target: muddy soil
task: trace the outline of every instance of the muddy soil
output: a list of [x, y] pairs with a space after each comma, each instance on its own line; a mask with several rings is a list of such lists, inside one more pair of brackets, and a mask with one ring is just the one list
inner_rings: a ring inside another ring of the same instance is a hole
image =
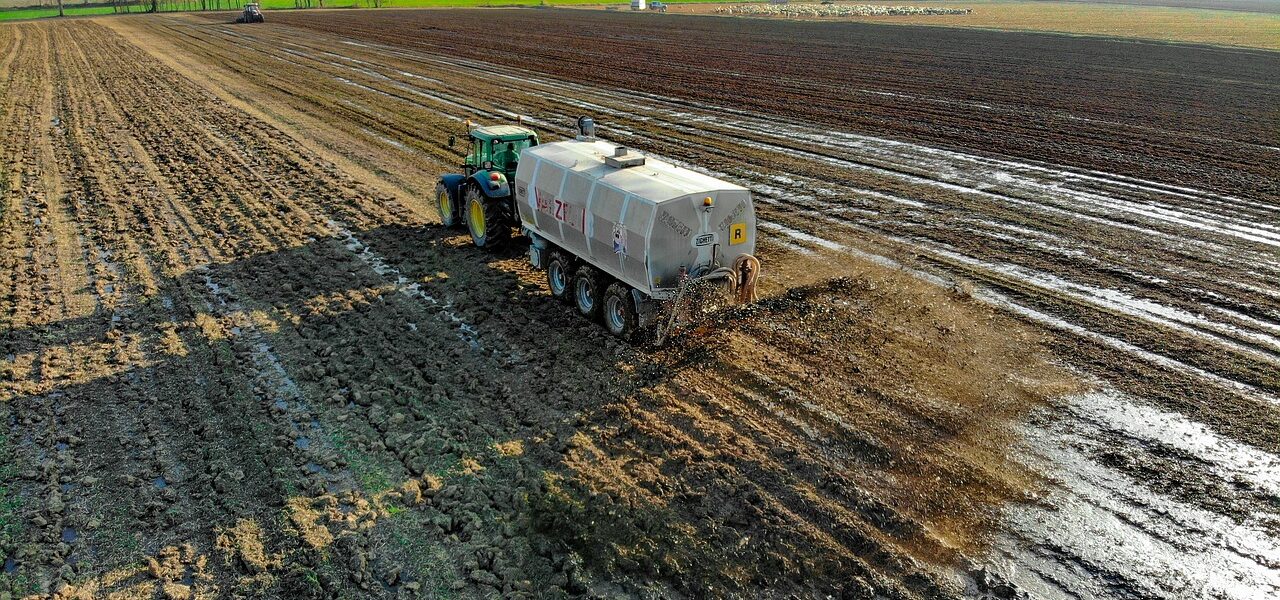
[[[985, 545], [998, 507], [1035, 486], [1035, 476], [1002, 458], [1008, 422], [1068, 383], [1031, 333], [995, 335], [990, 319], [1022, 331], [988, 307], [956, 303], [931, 286], [897, 290], [890, 272], [803, 289], [705, 324], [665, 351], [628, 347], [551, 301], [516, 249], [495, 256], [472, 248], [456, 233], [428, 225], [408, 203], [365, 185], [264, 121], [250, 118], [100, 23], [81, 21], [6, 28], [9, 151], [16, 158], [6, 180], [5, 260], [12, 287], [5, 301], [5, 521], [3, 594], [84, 597], [380, 597], [772, 594], [933, 595], [958, 588], [949, 570]], [[903, 360], [916, 351], [937, 354], [933, 369], [909, 370]], [[856, 341], [822, 330], [814, 320], [845, 327], [865, 321]], [[803, 385], [837, 363], [844, 374], [821, 387]]]
[[[915, 597], [996, 596], [1263, 597], [1278, 590], [1280, 500], [1274, 261], [1271, 193], [1217, 181], [1256, 181], [1250, 168], [1205, 162], [1204, 190], [1164, 176], [1175, 164], [1128, 176], [985, 152], [870, 137], [862, 128], [816, 138], [823, 129], [736, 101], [721, 107], [696, 94], [663, 96], [638, 81], [611, 87], [531, 63], [529, 70], [479, 61], [457, 48], [471, 14], [436, 12], [441, 21], [318, 20], [307, 27], [246, 28], [185, 16], [0, 26], [0, 127], [4, 127], [0, 414], [0, 596], [123, 597]], [[711, 314], [663, 348], [620, 343], [550, 299], [517, 247], [490, 254], [434, 224], [425, 197], [458, 156], [443, 143], [468, 116], [496, 122], [522, 113], [548, 140], [566, 134], [571, 116], [598, 113], [609, 135], [750, 185], [760, 199], [767, 276], [760, 304]], [[1213, 135], [1248, 139], [1248, 118]], [[605, 37], [620, 35], [605, 15], [592, 25]]]
[[[340, 13], [300, 12], [279, 16], [277, 22], [374, 41], [558, 75], [568, 80], [639, 91], [825, 125], [835, 129], [968, 149], [985, 149], [1004, 155], [1273, 200], [1280, 194], [1274, 175], [1277, 162], [1274, 97], [1279, 58], [1272, 51], [1094, 39], [1059, 35], [902, 26], [898, 28], [856, 23], [772, 22], [741, 18], [635, 14], [561, 9], [545, 11], [382, 11], [353, 20]], [[485, 44], [470, 43], [478, 33], [496, 28], [509, 33]]]

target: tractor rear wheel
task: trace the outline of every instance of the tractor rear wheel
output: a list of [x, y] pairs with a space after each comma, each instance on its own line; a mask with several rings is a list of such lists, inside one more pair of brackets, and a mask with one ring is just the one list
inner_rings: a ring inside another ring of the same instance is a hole
[[464, 195], [467, 225], [476, 246], [484, 248], [490, 248], [498, 246], [511, 237], [511, 228], [502, 221], [496, 201], [484, 197], [476, 186], [469, 185]]
[[568, 303], [574, 295], [572, 290], [573, 272], [573, 262], [563, 253], [555, 249], [550, 253], [547, 265], [547, 272], [548, 286], [553, 297], [562, 302]]
[[442, 182], [436, 186], [436, 208], [442, 224], [445, 228], [451, 228], [459, 224], [455, 202], [446, 185]]
[[600, 316], [602, 303], [602, 289], [600, 273], [594, 268], [589, 265], [584, 264], [577, 269], [573, 281], [573, 294], [576, 308], [581, 315], [590, 319], [595, 320]]
[[605, 326], [612, 334], [623, 339], [630, 339], [638, 327], [639, 317], [631, 291], [630, 287], [618, 281], [608, 286], [603, 298], [602, 314]]

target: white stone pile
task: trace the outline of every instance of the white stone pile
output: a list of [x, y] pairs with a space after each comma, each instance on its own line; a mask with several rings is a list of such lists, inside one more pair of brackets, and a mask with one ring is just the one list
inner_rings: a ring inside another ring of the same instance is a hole
[[718, 7], [715, 12], [720, 14], [754, 16], [772, 16], [805, 18], [822, 17], [886, 16], [925, 15], [957, 15], [970, 14], [972, 9], [962, 8], [835, 4], [748, 4]]

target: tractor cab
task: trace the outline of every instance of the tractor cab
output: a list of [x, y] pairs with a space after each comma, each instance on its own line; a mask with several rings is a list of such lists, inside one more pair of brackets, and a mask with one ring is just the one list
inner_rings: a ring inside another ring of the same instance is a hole
[[473, 128], [469, 131], [470, 149], [463, 164], [464, 174], [469, 177], [479, 171], [489, 171], [502, 173], [506, 179], [513, 179], [519, 160], [520, 154], [524, 149], [539, 144], [536, 133], [526, 128], [512, 125], [497, 125]]

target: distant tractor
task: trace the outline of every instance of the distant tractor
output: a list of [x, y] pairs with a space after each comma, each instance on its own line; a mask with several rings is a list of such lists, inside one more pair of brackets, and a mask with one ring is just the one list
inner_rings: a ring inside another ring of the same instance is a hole
[[471, 146], [460, 174], [444, 175], [436, 188], [439, 215], [445, 227], [465, 223], [475, 244], [485, 248], [509, 240], [516, 226], [530, 240], [529, 259], [533, 266], [546, 271], [551, 296], [574, 306], [582, 316], [602, 322], [611, 333], [627, 339], [640, 330], [654, 328], [659, 343], [678, 317], [708, 285], [722, 285], [740, 302], [752, 301], [761, 263], [752, 255], [756, 244], [756, 221], [750, 190], [596, 138], [591, 118], [579, 118], [576, 138], [541, 145], [534, 131], [516, 125], [468, 128]]
[[264, 17], [261, 11], [259, 3], [250, 3], [245, 5], [241, 14], [236, 20], [236, 23], [264, 23]]
[[[538, 144], [537, 134], [531, 130], [520, 126], [506, 125], [471, 127], [468, 121], [469, 148], [462, 166], [463, 173], [444, 175], [436, 188], [437, 209], [442, 223], [447, 227], [465, 223], [475, 244], [482, 247], [491, 247], [501, 244], [511, 237], [512, 228], [520, 222], [511, 185], [523, 150]], [[449, 142], [452, 146], [456, 141], [451, 135]]]

